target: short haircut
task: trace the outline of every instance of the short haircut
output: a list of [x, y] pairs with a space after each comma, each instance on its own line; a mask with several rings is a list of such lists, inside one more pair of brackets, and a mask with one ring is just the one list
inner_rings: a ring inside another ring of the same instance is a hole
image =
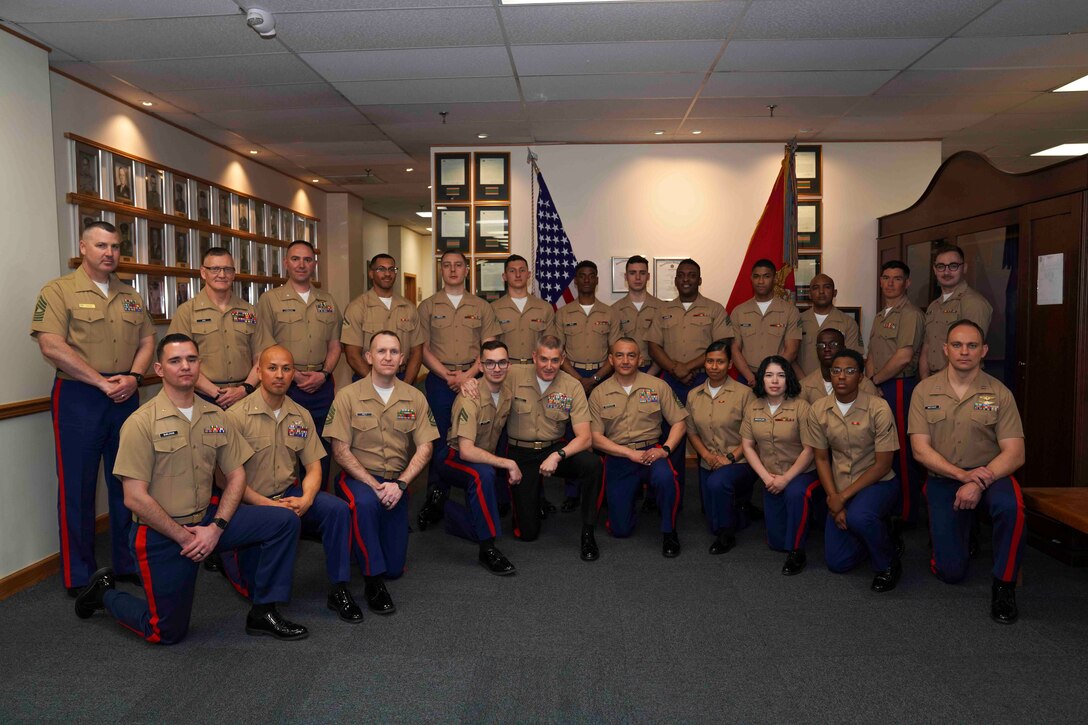
[[965, 260], [965, 256], [962, 248], [957, 245], [949, 243], [941, 243], [935, 248], [933, 255], [934, 259], [939, 256], [946, 253], [954, 253], [958, 255], [961, 261]]
[[396, 259], [391, 255], [387, 253], [378, 253], [373, 256], [370, 260], [368, 264], [368, 269], [374, 269], [376, 262], [380, 259], [388, 259], [392, 261], [396, 265]]
[[202, 262], [205, 261], [208, 257], [221, 256], [231, 256], [233, 260], [232, 254], [229, 249], [221, 246], [214, 246], [207, 249], [203, 255]]
[[843, 332], [837, 328], [829, 327], [818, 331], [817, 338], [826, 333], [839, 339], [842, 346], [845, 347], [845, 336]]
[[395, 331], [387, 329], [383, 329], [376, 332], [372, 335], [369, 347], [373, 348], [374, 340], [380, 336], [391, 336], [398, 340], [398, 345], [402, 344], [399, 335]]
[[575, 270], [576, 275], [580, 270], [585, 268], [592, 269], [593, 273], [598, 273], [598, 268], [594, 261], [588, 260], [583, 260], [577, 263]]
[[316, 250], [314, 246], [308, 241], [299, 239], [291, 242], [288, 247], [288, 251], [293, 247], [297, 245], [303, 245], [309, 249], [312, 254], [316, 255]]
[[713, 352], [724, 352], [728, 361], [732, 361], [731, 348], [732, 338], [723, 338], [725, 339], [714, 340], [706, 349], [704, 354], [709, 354]]
[[635, 255], [630, 257], [629, 257], [625, 265], [625, 271], [627, 271], [632, 264], [642, 264], [647, 266], [648, 269], [649, 263], [648, 259], [640, 255]]
[[509, 352], [508, 346], [503, 341], [495, 339], [484, 342], [481, 346], [481, 354], [485, 352], [497, 350], [505, 350], [508, 354]]
[[629, 343], [635, 345], [636, 351], [640, 351], [640, 347], [638, 342], [631, 337], [627, 336], [622, 336], [614, 341], [609, 348], [609, 353], [611, 353], [615, 350], [615, 346], [621, 342], [625, 343]]
[[838, 360], [842, 358], [848, 358], [858, 367], [860, 374], [864, 375], [865, 361], [861, 354], [855, 350], [846, 348], [840, 351], [832, 361], [832, 366]]
[[161, 363], [164, 349], [166, 345], [177, 343], [192, 343], [199, 354], [199, 346], [197, 342], [187, 335], [180, 333], [170, 333], [161, 338], [157, 344], [155, 350], [155, 357], [157, 361]]
[[785, 397], [789, 399], [797, 397], [801, 392], [801, 385], [792, 365], [783, 357], [779, 355], [769, 355], [761, 362], [755, 374], [753, 393], [757, 398], [764, 398], [767, 394], [764, 382], [764, 377], [769, 366], [773, 364], [779, 365], [786, 375], [786, 386]]
[[777, 266], [770, 260], [765, 258], [761, 258], [752, 265], [751, 270], [754, 273], [757, 268], [769, 268], [773, 273], [777, 273]]
[[880, 270], [882, 273], [890, 269], [900, 270], [904, 272], [904, 274], [908, 279], [910, 276], [910, 269], [908, 265], [899, 260], [892, 260], [882, 264]]
[[984, 331], [980, 325], [969, 319], [958, 319], [950, 324], [947, 329], [946, 336], [946, 342], [954, 329], [965, 326], [975, 329], [979, 334], [981, 340], [985, 344], [986, 340], [986, 336]]
[[520, 261], [525, 263], [528, 268], [528, 260], [522, 256], [517, 254], [511, 254], [504, 260], [503, 264], [503, 268], [504, 272], [507, 270], [510, 264]]
[[549, 334], [541, 336], [537, 342], [536, 349], [556, 349], [563, 350], [564, 347], [562, 342], [557, 336]]
[[699, 264], [694, 260], [690, 258], [686, 258], [681, 260], [677, 266], [677, 271], [679, 271], [679, 267], [686, 265], [694, 266], [701, 277], [701, 268]]
[[88, 231], [94, 229], [99, 229], [111, 234], [118, 234], [117, 228], [112, 224], [108, 222], [99, 220], [88, 222], [82, 229], [80, 237], [82, 239], [84, 234]]

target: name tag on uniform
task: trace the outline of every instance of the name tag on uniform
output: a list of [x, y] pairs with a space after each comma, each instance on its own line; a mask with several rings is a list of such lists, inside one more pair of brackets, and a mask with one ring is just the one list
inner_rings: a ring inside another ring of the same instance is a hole
[[576, 320], [575, 322], [572, 322], [564, 323], [565, 328], [566, 327], [571, 327], [576, 326], [579, 324]]
[[216, 425], [214, 426], [209, 426], [204, 428], [203, 432], [206, 434], [224, 434], [227, 432], [223, 426]]
[[520, 397], [515, 396], [514, 399], [515, 401], [526, 402], [527, 400], [526, 398]]
[[170, 431], [160, 433], [159, 436], [161, 438], [166, 438], [178, 435], [178, 430]]
[[212, 322], [212, 318], [201, 318], [203, 319], [198, 319], [194, 321], [197, 323]]
[[936, 410], [940, 409], [941, 405], [927, 405], [923, 407], [926, 410]]
[[373, 413], [369, 411], [363, 411], [356, 413], [357, 418], [358, 417], [372, 417]]
[[662, 315], [661, 318], [662, 321], [671, 319], [672, 317], [672, 315], [670, 314], [668, 315]]
[[753, 418], [753, 422], [760, 423], [764, 422], [768, 422], [768, 418], [763, 417], [759, 417], [757, 418]]
[[750, 323], [740, 323], [739, 326], [742, 327], [750, 327], [753, 325]]
[[134, 312], [138, 313], [143, 311], [142, 305], [138, 300], [126, 297], [126, 298], [122, 300], [122, 308], [123, 312]]
[[557, 392], [548, 395], [544, 402], [545, 409], [562, 410], [563, 412], [570, 413], [573, 399], [572, 396]]
[[492, 422], [491, 419], [486, 419], [488, 420], [483, 420], [479, 421], [479, 425], [482, 426], [488, 425]]
[[256, 324], [256, 317], [254, 312], [242, 310], [235, 310], [231, 312], [232, 320], [237, 323], [252, 324]]
[[432, 319], [438, 320], [442, 319], [446, 319], [446, 315], [440, 315], [436, 314], [432, 316]]
[[290, 423], [287, 428], [287, 435], [290, 437], [295, 437], [304, 439], [308, 438], [309, 431], [307, 427], [299, 423]]
[[295, 312], [297, 308], [282, 308], [281, 311], [286, 313]]
[[414, 409], [410, 408], [403, 408], [398, 410], [396, 416], [396, 420], [408, 420], [412, 421], [416, 420], [416, 413]]
[[79, 303], [78, 306], [81, 309], [96, 309], [96, 304], [92, 303]]
[[644, 389], [639, 392], [639, 403], [659, 403], [659, 395], [657, 391], [652, 389]]
[[315, 304], [318, 313], [333, 313], [335, 310], [334, 306], [326, 302], [318, 300]]
[[611, 403], [602, 406], [602, 410], [606, 409], [615, 408], [617, 404]]
[[500, 319], [497, 321], [501, 324], [508, 324], [513, 320], [507, 319]]

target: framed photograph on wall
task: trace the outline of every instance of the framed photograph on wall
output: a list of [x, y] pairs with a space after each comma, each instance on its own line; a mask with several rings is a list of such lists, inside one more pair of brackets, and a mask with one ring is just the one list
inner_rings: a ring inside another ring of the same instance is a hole
[[148, 264], [165, 266], [164, 240], [164, 226], [156, 222], [147, 222], [148, 236]]
[[307, 225], [306, 220], [302, 215], [294, 214], [294, 233], [290, 241], [299, 240], [311, 241], [307, 238]]
[[472, 220], [470, 214], [470, 207], [441, 207], [437, 209], [434, 223], [437, 233], [437, 243], [436, 248], [439, 253], [452, 250], [468, 252]]
[[280, 239], [280, 208], [270, 206], [268, 210], [268, 236], [276, 239]]
[[164, 212], [163, 190], [164, 186], [164, 173], [161, 169], [145, 166], [144, 169], [145, 191], [145, 199], [146, 207], [150, 210]]
[[236, 284], [236, 292], [241, 299], [247, 302], [254, 303], [256, 299], [252, 299], [252, 284], [248, 282], [240, 282]]
[[211, 186], [198, 182], [196, 186], [197, 188], [197, 220], [207, 223], [211, 223]]
[[475, 201], [510, 201], [509, 175], [510, 155], [507, 151], [500, 153], [495, 152], [483, 153], [474, 153], [475, 169]]
[[204, 231], [199, 231], [198, 253], [199, 257], [196, 261], [201, 265], [207, 252], [211, 247], [216, 246], [215, 235]]
[[797, 191], [798, 195], [809, 195], [818, 196], [822, 194], [822, 147], [818, 145], [798, 145], [795, 157], [795, 164]]
[[174, 244], [174, 262], [176, 266], [190, 268], [190, 237], [189, 230], [184, 228], [176, 228], [174, 232], [175, 243]]
[[806, 301], [809, 299], [808, 292], [808, 288], [813, 278], [822, 271], [822, 255], [818, 253], [806, 253], [798, 255], [798, 266], [794, 273], [796, 288], [796, 301]]
[[215, 191], [217, 199], [217, 216], [216, 223], [220, 226], [227, 228], [231, 228], [232, 222], [230, 193], [223, 189], [216, 188]]
[[148, 276], [147, 281], [146, 300], [149, 314], [154, 319], [160, 320], [166, 317], [165, 293], [166, 285], [166, 278], [161, 276]]
[[102, 219], [102, 212], [99, 210], [86, 207], [79, 207], [79, 219], [78, 228], [80, 233], [84, 229], [91, 223]]
[[173, 214], [180, 217], [188, 218], [189, 204], [189, 199], [188, 180], [184, 178], [176, 176], [172, 176], [172, 186]]
[[265, 209], [266, 205], [258, 201], [254, 201], [254, 217], [253, 232], [259, 235], [266, 235], [265, 225], [264, 227]]
[[136, 221], [134, 217], [122, 215], [116, 215], [114, 220], [120, 239], [120, 253], [122, 262], [136, 262], [135, 245], [135, 233]]
[[680, 263], [686, 257], [660, 258], [655, 257], [653, 273], [654, 287], [654, 295], [663, 301], [670, 301], [676, 298], [678, 294], [675, 284], [676, 271]]
[[434, 198], [439, 201], [453, 201], [466, 202], [470, 201], [469, 154], [464, 152], [457, 154], [435, 154], [435, 189]]
[[77, 193], [100, 197], [99, 182], [100, 172], [99, 151], [95, 148], [84, 144], [76, 143], [75, 149], [76, 189]]
[[475, 222], [476, 226], [475, 247], [475, 253], [509, 253], [510, 249], [509, 224], [509, 207], [488, 207], [475, 207]]
[[819, 199], [809, 201], [798, 201], [797, 206], [797, 235], [798, 247], [799, 251], [810, 250], [819, 250], [822, 246], [822, 237], [821, 233], [822, 221], [822, 203]]
[[624, 293], [628, 291], [625, 275], [627, 262], [630, 257], [611, 257], [611, 269], [612, 293]]
[[192, 282], [194, 281], [189, 278], [177, 278], [175, 285], [176, 292], [175, 301], [175, 310], [190, 299], [192, 295]]
[[117, 202], [132, 205], [134, 201], [133, 183], [134, 175], [134, 162], [130, 159], [117, 155], [112, 155], [113, 200]]
[[237, 204], [237, 218], [238, 228], [243, 231], [250, 231], [250, 209], [249, 200], [243, 197], [236, 196]]
[[250, 252], [251, 244], [248, 240], [242, 239], [235, 239], [235, 246], [237, 253], [235, 256], [237, 269], [238, 273], [245, 274], [253, 274], [250, 260], [251, 258]]

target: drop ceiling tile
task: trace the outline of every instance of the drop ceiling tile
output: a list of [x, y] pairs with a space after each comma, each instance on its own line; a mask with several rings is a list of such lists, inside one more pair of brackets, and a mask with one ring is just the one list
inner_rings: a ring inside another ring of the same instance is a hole
[[481, 47], [427, 48], [337, 52], [300, 54], [300, 58], [326, 79], [332, 82], [401, 79], [416, 79], [497, 76], [508, 75], [512, 73], [506, 49], [502, 46]]
[[541, 45], [517, 45], [511, 47], [518, 73], [522, 76], [646, 72], [707, 72], [723, 42], [715, 41], [651, 41], [637, 42]]
[[755, 118], [751, 117], [732, 117], [716, 119], [689, 119], [676, 135], [677, 139], [689, 136], [691, 131], [696, 130], [703, 131], [698, 137], [698, 141], [756, 141], [777, 140], [814, 134], [822, 130], [835, 121], [837, 117], [814, 117], [808, 118], [774, 117]]
[[1056, 93], [1048, 92], [1035, 94], [1032, 99], [1009, 110], [1008, 113], [1023, 113], [1027, 114], [1061, 112], [1077, 112], [1088, 113], [1088, 93], [1080, 92], [1070, 92]]
[[282, 51], [282, 46], [273, 40], [264, 40], [246, 26], [244, 15], [238, 13], [228, 16], [160, 19], [86, 23], [82, 22], [34, 23], [25, 26], [50, 45], [85, 61], [159, 59], [267, 53], [271, 50]]
[[988, 116], [980, 114], [961, 114], [944, 116], [914, 116], [899, 118], [877, 117], [858, 118], [854, 117], [840, 118], [827, 125], [819, 135], [819, 139], [864, 140], [869, 139], [892, 140], [915, 140], [931, 138], [941, 138], [985, 120]]
[[304, 12], [339, 11], [380, 10], [393, 8], [466, 7], [474, 6], [491, 7], [493, 0], [261, 0], [260, 6], [274, 13], [287, 12], [295, 13]]
[[[560, 142], [581, 142], [604, 143], [618, 142], [667, 143], [676, 140], [678, 122], [657, 123], [650, 121], [622, 120], [609, 120], [605, 121], [533, 121], [531, 125], [537, 143]], [[654, 135], [653, 131], [659, 129], [667, 132], [661, 136]], [[690, 138], [689, 134], [684, 140]]]
[[1053, 113], [1051, 114], [1001, 114], [995, 115], [971, 127], [971, 132], [988, 133], [1005, 133], [1012, 134], [1022, 132], [1053, 130], [1088, 130], [1088, 114], [1078, 113]]
[[462, 123], [474, 121], [500, 121], [525, 119], [525, 114], [519, 101], [515, 101], [485, 103], [434, 103], [391, 105], [359, 105], [357, 109], [375, 124], [398, 123], [422, 123], [431, 122], [439, 125], [442, 121], [441, 112], [447, 112], [446, 120], [450, 123]]
[[434, 9], [397, 9], [344, 12], [284, 14], [278, 16], [277, 28], [283, 41], [297, 52], [368, 50], [387, 48], [420, 48], [501, 45], [503, 40], [495, 11], [491, 8], [438, 8]]
[[891, 116], [927, 114], [998, 113], [1026, 102], [1035, 97], [1034, 93], [1004, 93], [987, 95], [982, 94], [897, 96], [878, 95], [861, 98], [847, 115], [852, 116]]
[[994, 0], [916, 0], [906, 3], [901, 0], [762, 0], [751, 4], [734, 37], [738, 39], [777, 38], [793, 39], [808, 38], [909, 38], [946, 37], [990, 6]]
[[239, 6], [231, 0], [186, 0], [182, 2], [175, 0], [97, 0], [93, 3], [69, 0], [4, 0], [1, 12], [4, 19], [20, 24], [35, 23], [91, 21], [109, 21], [131, 19], [172, 18], [185, 16], [240, 15]]
[[282, 126], [268, 126], [239, 132], [254, 143], [268, 144], [298, 142], [348, 142], [384, 140], [386, 137], [378, 127], [368, 124], [339, 125], [318, 123], [314, 124]]
[[400, 148], [390, 140], [384, 140], [344, 142], [307, 142], [299, 141], [268, 144], [267, 147], [272, 151], [287, 158], [293, 158], [307, 156], [317, 156], [340, 153], [344, 156], [382, 154], [400, 154]]
[[927, 55], [916, 63], [913, 69], [1016, 68], [1059, 66], [1088, 67], [1088, 33], [1056, 36], [990, 37], [969, 37], [949, 38]]
[[802, 117], [835, 116], [844, 114], [857, 104], [862, 98], [854, 96], [748, 98], [743, 97], [727, 98], [708, 98], [701, 95], [688, 118], [746, 117], [761, 117], [771, 115], [767, 105], [775, 104], [774, 117]]
[[518, 101], [517, 88], [512, 77], [464, 78], [386, 81], [339, 82], [333, 85], [351, 102], [356, 105], [479, 102]]
[[1073, 75], [1069, 69], [1041, 69], [959, 70], [950, 71], [936, 70], [906, 70], [879, 90], [879, 95], [901, 95], [966, 94], [982, 94], [1040, 92], [1049, 90], [1071, 80]]
[[691, 98], [697, 90], [704, 75], [693, 74], [629, 74], [570, 76], [537, 76], [521, 78], [522, 88], [527, 102], [558, 100], [583, 100], [628, 98]]
[[160, 93], [161, 97], [186, 110], [197, 113], [214, 111], [267, 109], [272, 110], [287, 108], [331, 107], [338, 105], [347, 105], [343, 98], [326, 84], [292, 84], [288, 85], [254, 86], [237, 88], [172, 91]]
[[339, 99], [340, 106], [330, 107], [276, 108], [260, 110], [232, 110], [203, 112], [201, 116], [217, 125], [243, 131], [250, 129], [261, 129], [271, 127], [296, 127], [306, 125], [341, 125], [366, 124], [366, 119], [353, 107], [345, 104]]
[[[505, 144], [532, 142], [529, 123], [525, 121], [513, 121], [509, 122], [435, 125], [431, 123], [423, 124], [407, 124], [385, 125], [382, 128], [388, 136], [399, 144], [413, 142], [448, 146], [484, 143], [493, 144]], [[488, 133], [486, 142], [477, 137], [481, 133]]]
[[554, 101], [527, 103], [526, 107], [530, 118], [543, 121], [568, 119], [576, 120], [633, 119], [670, 119], [678, 121], [684, 116], [691, 102], [689, 98], [675, 99], [633, 99]]
[[158, 116], [170, 122], [198, 132], [210, 128], [221, 128], [216, 124], [198, 115], [182, 112], [161, 112], [152, 108], [154, 115]]
[[619, 3], [502, 7], [500, 11], [511, 44], [560, 43], [655, 40], [720, 40], [726, 38], [747, 2], [733, 1], [677, 3]]
[[824, 71], [802, 72], [738, 72], [714, 72], [701, 95], [708, 97], [732, 97], [823, 96], [857, 96], [871, 94], [895, 76], [897, 71]]
[[885, 70], [906, 68], [939, 42], [940, 38], [841, 38], [832, 43], [822, 40], [735, 40], [730, 42], [717, 67], [718, 71], [768, 71], [861, 70]]
[[206, 58], [130, 61], [104, 61], [96, 64], [105, 71], [137, 86], [153, 91], [181, 90], [259, 85], [321, 82], [321, 78], [293, 55], [288, 53]]
[[997, 36], [1033, 35], [1080, 33], [1088, 31], [1088, 17], [1083, 0], [1047, 0], [1043, 3], [1036, 0], [1003, 0], [956, 34], [962, 36], [990, 35]]
[[403, 153], [373, 154], [346, 154], [330, 153], [295, 157], [289, 157], [297, 164], [308, 169], [339, 164], [357, 166], [361, 168], [374, 167], [386, 164], [407, 164], [413, 161], [411, 157]]

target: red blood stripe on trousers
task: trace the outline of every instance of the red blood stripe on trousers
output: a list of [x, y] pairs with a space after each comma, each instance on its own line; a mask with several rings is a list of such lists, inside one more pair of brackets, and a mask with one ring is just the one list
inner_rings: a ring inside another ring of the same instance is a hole
[[808, 522], [810, 501], [812, 497], [815, 488], [821, 485], [819, 479], [808, 486], [805, 493], [803, 509], [801, 520], [795, 537], [794, 550], [800, 549], [801, 539], [807, 527]]
[[348, 502], [351, 511], [352, 531], [358, 545], [364, 556], [364, 574], [370, 576], [369, 556], [358, 525], [358, 519], [355, 499], [349, 487], [346, 482], [346, 474], [342, 472], [340, 477], [339, 484]]
[[147, 641], [154, 643], [161, 641], [161, 632], [159, 628], [159, 616], [154, 591], [152, 576], [147, 551], [147, 543], [148, 527], [140, 524], [136, 537], [136, 552], [141, 574], [142, 581], [147, 599], [150, 615], [149, 625], [152, 631], [151, 635], [146, 636]]
[[493, 539], [496, 535], [496, 529], [487, 504], [482, 487], [482, 482], [477, 471], [470, 466], [461, 463], [454, 460], [457, 456], [457, 451], [451, 448], [447, 452], [446, 464], [455, 470], [460, 471], [471, 477], [474, 483], [477, 493], [478, 504], [482, 511], [490, 534]]
[[1002, 578], [1003, 582], [1012, 582], [1020, 540], [1022, 536], [1025, 518], [1022, 494], [1020, 487], [1015, 477], [1010, 476], [1016, 500], [1016, 519], [1005, 569]]
[[676, 495], [670, 517], [672, 528], [675, 532], [679, 503], [680, 505], [680, 491], [679, 476], [668, 455], [662, 460], [666, 460], [673, 475], [674, 489]]

